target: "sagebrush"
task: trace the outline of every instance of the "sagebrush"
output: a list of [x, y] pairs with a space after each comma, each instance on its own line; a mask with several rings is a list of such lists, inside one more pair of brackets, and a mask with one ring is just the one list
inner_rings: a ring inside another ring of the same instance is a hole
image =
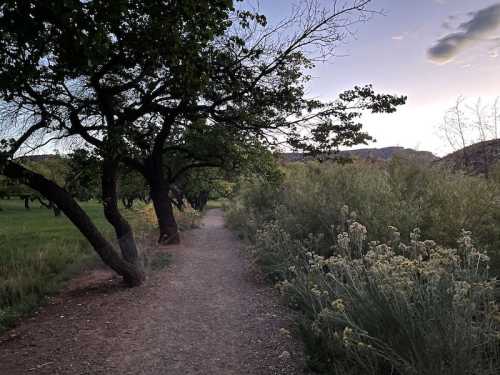
[[269, 278], [278, 283], [288, 304], [302, 312], [299, 324], [311, 367], [325, 374], [399, 374], [403, 375], [472, 374], [497, 374], [500, 369], [499, 313], [488, 252], [496, 257], [498, 188], [496, 182], [417, 165], [408, 161], [396, 160], [387, 165], [357, 164], [343, 166], [337, 165], [299, 164], [285, 167], [283, 181], [272, 183], [250, 179], [241, 182], [238, 195], [227, 211], [228, 222], [251, 242], [250, 248], [256, 262]]

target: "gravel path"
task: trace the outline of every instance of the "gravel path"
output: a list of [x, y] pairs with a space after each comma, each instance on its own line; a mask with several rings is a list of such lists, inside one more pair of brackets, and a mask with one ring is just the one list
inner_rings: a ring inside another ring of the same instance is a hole
[[0, 338], [0, 375], [35, 374], [121, 374], [167, 375], [282, 374], [303, 374], [304, 365], [300, 345], [286, 334], [291, 325], [287, 310], [280, 306], [276, 292], [267, 285], [257, 283], [244, 256], [238, 251], [241, 245], [232, 233], [225, 229], [221, 210], [210, 210], [204, 218], [202, 227], [185, 233], [182, 245], [165, 248], [173, 254], [172, 265], [150, 277], [144, 286], [133, 289], [124, 289], [109, 281], [81, 291], [66, 293], [15, 330]]

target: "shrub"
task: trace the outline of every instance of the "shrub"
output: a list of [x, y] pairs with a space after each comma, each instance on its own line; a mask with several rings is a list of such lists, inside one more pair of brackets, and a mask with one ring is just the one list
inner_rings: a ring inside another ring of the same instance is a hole
[[[326, 258], [307, 251], [305, 262], [292, 267], [289, 279], [281, 283], [281, 287], [292, 306], [299, 307], [304, 314], [302, 328], [313, 364], [325, 373], [332, 374], [342, 373], [424, 375], [495, 374], [500, 367], [498, 323], [495, 319], [499, 310], [494, 298], [494, 282], [488, 278], [488, 257], [473, 247], [468, 233], [463, 233], [458, 250], [439, 247], [432, 241], [419, 241], [416, 231], [409, 246], [394, 242], [381, 244], [371, 243], [367, 252], [361, 244], [364, 227], [357, 224], [339, 238], [337, 247], [343, 255]], [[359, 250], [365, 253], [358, 258], [351, 258]]]
[[[415, 227], [421, 228], [423, 237], [430, 238], [443, 245], [453, 247], [462, 230], [471, 231], [478, 246], [488, 253], [492, 259], [491, 265], [496, 274], [500, 271], [500, 183], [480, 177], [469, 176], [404, 160], [395, 159], [387, 165], [378, 165], [359, 162], [347, 165], [309, 163], [286, 166], [284, 180], [279, 184], [270, 184], [260, 180], [246, 180], [241, 182], [238, 192], [227, 212], [229, 225], [240, 232], [242, 236], [253, 240], [259, 228], [272, 221], [277, 223], [294, 239], [302, 240], [311, 234], [323, 237], [322, 255], [331, 255], [331, 243], [335, 241], [338, 234], [346, 230], [349, 220], [355, 220], [363, 224], [368, 230], [369, 240], [387, 240], [387, 227], [392, 226], [398, 227], [403, 237], [407, 238]], [[345, 206], [350, 207], [352, 217], [346, 217]]]
[[260, 225], [272, 221], [275, 216], [275, 203], [279, 201], [280, 190], [281, 186], [280, 183], [275, 183], [269, 182], [261, 178], [243, 178], [238, 184], [236, 188], [237, 194], [226, 208], [226, 220], [232, 228], [238, 231], [242, 237], [249, 239], [253, 241], [256, 237], [257, 231]]
[[[344, 166], [309, 164], [286, 167], [286, 176], [282, 184], [271, 186], [254, 181], [243, 181], [235, 200], [228, 210], [228, 223], [250, 240], [254, 259], [268, 277], [279, 284], [288, 304], [301, 312], [299, 325], [312, 368], [326, 374], [355, 374], [448, 375], [497, 374], [500, 368], [499, 311], [495, 299], [495, 281], [490, 276], [490, 260], [484, 248], [494, 255], [498, 244], [498, 185], [491, 181], [452, 173], [445, 170], [424, 168], [412, 163], [394, 161], [387, 166], [375, 166], [362, 163]], [[439, 241], [420, 240], [434, 235]], [[476, 231], [475, 247], [470, 230]], [[407, 245], [401, 238], [410, 238]]]

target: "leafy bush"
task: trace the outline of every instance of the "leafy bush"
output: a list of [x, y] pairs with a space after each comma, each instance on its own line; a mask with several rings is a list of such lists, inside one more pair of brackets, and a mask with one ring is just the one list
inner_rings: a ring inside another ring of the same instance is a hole
[[275, 205], [278, 200], [278, 196], [280, 192], [278, 183], [274, 184], [260, 178], [250, 179], [244, 179], [240, 181], [237, 188], [238, 194], [226, 208], [226, 218], [232, 228], [238, 230], [241, 236], [251, 240], [255, 239], [260, 224], [270, 222], [276, 215], [276, 209]]
[[[472, 374], [496, 374], [500, 370], [499, 311], [495, 299], [495, 282], [490, 277], [490, 258], [480, 248], [494, 249], [497, 233], [498, 187], [493, 182], [436, 169], [427, 169], [411, 163], [396, 160], [386, 167], [361, 164], [344, 166], [311, 164], [287, 166], [284, 182], [270, 186], [256, 181], [242, 181], [238, 196], [227, 212], [229, 223], [252, 241], [251, 249], [256, 262], [270, 279], [277, 281], [289, 305], [301, 311], [300, 326], [312, 368], [326, 374], [399, 374], [403, 375]], [[479, 235], [475, 237], [481, 246], [475, 247], [469, 229], [475, 230]], [[421, 241], [433, 235], [440, 241]], [[410, 238], [407, 245], [402, 238]]]

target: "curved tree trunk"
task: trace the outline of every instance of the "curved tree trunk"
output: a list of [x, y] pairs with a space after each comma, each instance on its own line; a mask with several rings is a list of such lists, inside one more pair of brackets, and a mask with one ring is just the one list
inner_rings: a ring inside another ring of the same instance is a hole
[[124, 260], [119, 255], [114, 249], [112, 245], [102, 234], [93, 223], [87, 214], [67, 191], [38, 173], [33, 172], [11, 161], [6, 161], [1, 173], [8, 177], [19, 181], [37, 191], [47, 199], [54, 202], [87, 239], [106, 265], [107, 265], [120, 275], [129, 286], [137, 286], [141, 284], [143, 280], [143, 274], [135, 265]]
[[158, 221], [160, 233], [158, 243], [166, 245], [171, 244], [176, 244], [180, 243], [180, 237], [176, 220], [174, 214], [172, 202], [169, 196], [170, 185], [163, 175], [162, 155], [161, 154], [152, 157], [145, 161], [145, 167], [142, 172], [150, 187], [150, 195]]
[[105, 216], [108, 221], [114, 228], [123, 259], [127, 262], [133, 265], [140, 270], [140, 267], [137, 248], [132, 228], [128, 222], [121, 214], [118, 208], [117, 185], [117, 178], [118, 164], [116, 160], [104, 159], [103, 163], [102, 184], [102, 192], [104, 212]]
[[169, 196], [168, 185], [163, 181], [159, 181], [158, 179], [154, 179], [150, 182], [151, 190], [151, 197], [159, 224], [160, 234], [158, 242], [162, 244], [176, 244], [180, 243], [180, 238], [176, 221], [174, 214], [172, 202]]

